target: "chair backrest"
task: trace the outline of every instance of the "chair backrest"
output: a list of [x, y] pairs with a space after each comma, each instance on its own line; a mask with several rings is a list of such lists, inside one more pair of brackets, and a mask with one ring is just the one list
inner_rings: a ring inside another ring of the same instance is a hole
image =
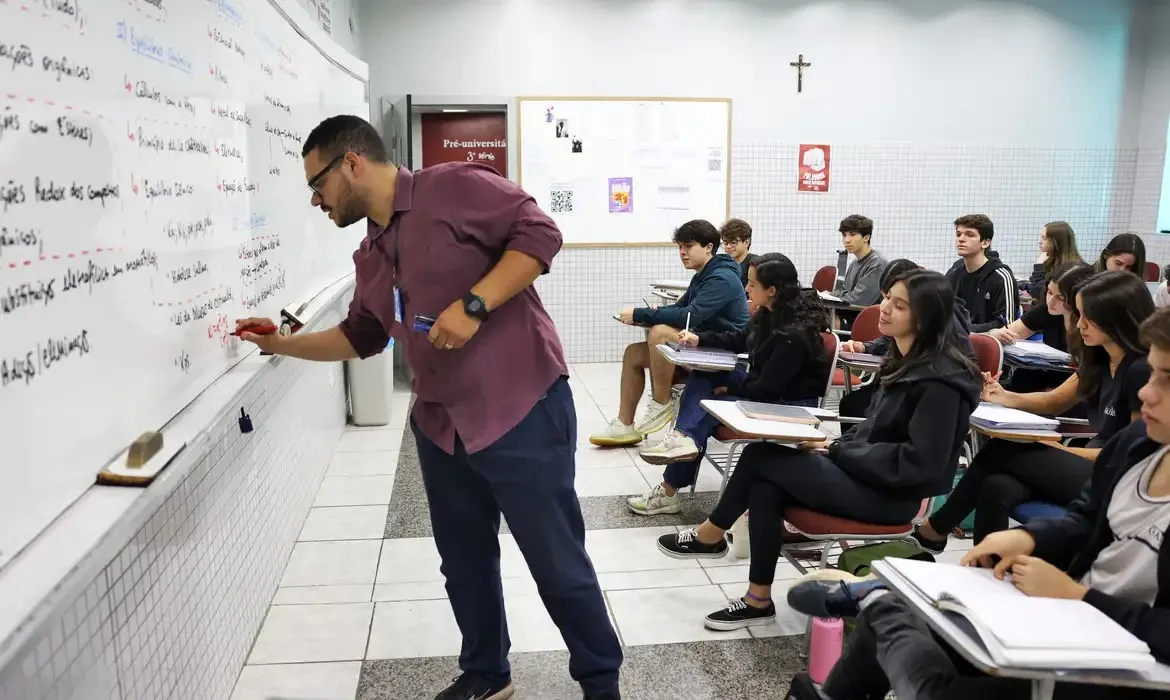
[[836, 367], [840, 352], [840, 340], [837, 335], [831, 332], [820, 333], [825, 350], [829, 360], [829, 370], [825, 388], [821, 398], [821, 407], [823, 408], [826, 399], [833, 385], [833, 379], [834, 371]]
[[996, 339], [981, 333], [971, 333], [970, 338], [978, 365], [981, 372], [990, 373], [993, 377], [999, 374], [1002, 367], [1003, 352], [1000, 344]]
[[815, 273], [812, 284], [813, 288], [819, 292], [832, 292], [835, 286], [837, 272], [835, 267], [831, 266], [824, 266]]
[[878, 319], [880, 312], [880, 305], [874, 305], [865, 308], [860, 311], [853, 322], [851, 330], [851, 339], [860, 342], [868, 342], [877, 339], [881, 335], [878, 329]]
[[1160, 281], [1160, 268], [1157, 263], [1150, 261], [1146, 261], [1144, 267], [1144, 279], [1148, 282], [1156, 282]]

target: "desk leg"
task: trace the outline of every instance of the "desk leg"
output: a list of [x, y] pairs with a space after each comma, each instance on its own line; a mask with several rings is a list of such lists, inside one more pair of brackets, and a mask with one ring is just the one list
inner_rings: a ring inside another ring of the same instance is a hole
[[846, 367], [842, 367], [843, 375], [843, 391], [845, 395], [849, 395], [851, 393], [852, 381], [852, 374], [850, 369]]
[[1054, 693], [1055, 679], [1050, 678], [1044, 679], [1035, 679], [1031, 681], [1031, 696], [1032, 700], [1051, 700]]

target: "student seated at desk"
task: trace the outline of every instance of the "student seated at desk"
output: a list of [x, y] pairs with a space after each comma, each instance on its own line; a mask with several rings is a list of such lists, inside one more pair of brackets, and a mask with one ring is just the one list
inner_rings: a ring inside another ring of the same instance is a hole
[[715, 558], [724, 556], [728, 548], [723, 535], [748, 508], [751, 558], [748, 589], [744, 597], [707, 616], [705, 625], [712, 630], [731, 630], [771, 622], [776, 614], [770, 593], [783, 540], [783, 514], [788, 507], [802, 506], [831, 515], [882, 525], [909, 523], [919, 510], [923, 499], [948, 491], [969, 426], [969, 418], [978, 401], [980, 378], [976, 364], [958, 348], [953, 331], [953, 295], [942, 274], [914, 269], [895, 279], [882, 305], [879, 328], [894, 340], [877, 379], [880, 384], [870, 416], [849, 436], [832, 443], [805, 444], [799, 448], [766, 442], [750, 444], [743, 452], [714, 511], [699, 527], [659, 538], [658, 549], [673, 558]]
[[817, 293], [801, 287], [796, 268], [785, 255], [770, 253], [758, 257], [749, 270], [748, 296], [759, 307], [747, 329], [740, 331], [685, 333], [680, 335], [680, 343], [749, 353], [748, 372], [691, 372], [679, 403], [679, 412], [673, 430], [662, 440], [638, 451], [642, 459], [653, 464], [668, 464], [661, 483], [642, 496], [627, 499], [632, 512], [641, 515], [671, 514], [680, 512], [678, 490], [694, 484], [701, 462], [701, 454], [719, 422], [699, 405], [704, 399], [743, 400], [815, 407], [826, 386], [831, 367], [820, 334], [828, 326], [829, 314]]
[[992, 533], [1007, 528], [1011, 512], [1021, 503], [1040, 499], [1063, 507], [1076, 498], [1091, 475], [1093, 464], [1102, 444], [1139, 416], [1138, 392], [1151, 374], [1145, 358], [1147, 349], [1140, 337], [1139, 326], [1154, 312], [1153, 302], [1142, 280], [1126, 272], [1107, 272], [1092, 276], [1076, 294], [1077, 320], [1078, 365], [1076, 373], [1052, 391], [1021, 394], [1007, 391], [992, 377], [985, 375], [983, 398], [989, 402], [1042, 415], [1061, 415], [1079, 401], [1085, 402], [1091, 428], [1098, 434], [1085, 448], [1067, 447], [1057, 442], [1020, 442], [1002, 439], [990, 439], [977, 454], [943, 506], [922, 523], [914, 536], [925, 550], [940, 554], [946, 547], [948, 533], [974, 510], [976, 544]]
[[[864, 386], [858, 387], [842, 397], [839, 404], [839, 415], [857, 418], [866, 416], [876, 388], [874, 382]], [[970, 319], [962, 303], [956, 300], [954, 306], [953, 330], [956, 335], [956, 343], [966, 355], [973, 357], [973, 350], [969, 339], [970, 329]], [[886, 336], [880, 336], [876, 339], [866, 342], [848, 340], [841, 343], [841, 352], [864, 353], [879, 356], [886, 356], [892, 340]], [[905, 259], [895, 259], [888, 264], [882, 276], [880, 285], [883, 297], [887, 295], [892, 281], [910, 270], [920, 269], [918, 263]], [[843, 430], [850, 433], [854, 428], [853, 424], [843, 426]]]
[[[635, 445], [645, 437], [666, 427], [674, 417], [674, 408], [670, 399], [675, 367], [655, 349], [657, 345], [675, 341], [689, 321], [692, 331], [739, 331], [746, 327], [749, 317], [746, 295], [740, 281], [739, 266], [730, 256], [717, 254], [720, 241], [719, 231], [707, 220], [692, 220], [680, 226], [673, 236], [684, 267], [695, 272], [685, 292], [675, 303], [657, 308], [625, 309], [618, 316], [623, 323], [648, 326], [647, 341], [629, 344], [623, 355], [619, 414], [606, 429], [591, 436], [591, 444], [605, 447]], [[635, 425], [635, 414], [645, 388], [645, 370], [650, 372], [651, 399], [642, 420]]]
[[1047, 278], [1044, 296], [1045, 304], [1039, 304], [1040, 297], [1035, 297], [1036, 303], [1018, 319], [1014, 320], [1006, 327], [989, 330], [986, 334], [994, 338], [1004, 345], [1010, 345], [1019, 340], [1025, 340], [1038, 333], [1042, 333], [1044, 345], [1068, 352], [1067, 329], [1071, 312], [1067, 299], [1075, 297], [1075, 289], [1095, 273], [1095, 269], [1088, 264], [1077, 262], [1068, 262], [1054, 268]]
[[747, 287], [749, 270], [751, 263], [759, 257], [750, 252], [752, 235], [752, 228], [745, 220], [734, 218], [725, 222], [720, 229], [720, 234], [723, 251], [739, 264], [740, 268], [742, 286]]
[[1019, 283], [1026, 290], [1036, 303], [1044, 296], [1049, 282], [1057, 278], [1056, 269], [1068, 263], [1085, 264], [1076, 246], [1075, 233], [1070, 225], [1062, 220], [1046, 224], [1042, 229], [1039, 244], [1040, 252], [1038, 261], [1034, 264], [1032, 273], [1027, 283]]
[[883, 256], [871, 247], [873, 228], [873, 221], [867, 217], [855, 214], [847, 217], [840, 222], [839, 229], [845, 250], [855, 258], [847, 268], [843, 280], [836, 285], [833, 294], [846, 303], [857, 306], [871, 306], [881, 301], [880, 281], [887, 262]]
[[[1010, 573], [1014, 586], [1031, 597], [1083, 599], [1146, 643], [1157, 661], [1170, 664], [1170, 550], [1165, 540], [1170, 519], [1170, 309], [1160, 309], [1141, 325], [1142, 344], [1149, 346], [1150, 379], [1140, 390], [1141, 419], [1123, 429], [1106, 444], [1099, 455], [1091, 479], [1063, 516], [1033, 520], [1020, 528], [993, 533], [963, 556], [963, 565], [994, 567], [999, 578]], [[793, 700], [859, 700], [884, 697], [892, 688], [897, 697], [930, 700], [996, 699], [1023, 700], [1032, 697], [1029, 680], [986, 676], [965, 662], [933, 634], [923, 618], [899, 595], [889, 595], [880, 580], [843, 578], [827, 582], [823, 572], [814, 572], [789, 589], [788, 604], [801, 613], [822, 617], [857, 617], [856, 624], [840, 657], [819, 692], [805, 673], [796, 675], [787, 697]], [[1106, 700], [1167, 696], [1117, 686], [1056, 684], [1055, 699], [1090, 698]]]
[[960, 258], [946, 274], [956, 296], [962, 300], [970, 316], [973, 332], [984, 332], [1006, 325], [1018, 317], [1019, 298], [1015, 279], [1010, 269], [990, 249], [995, 227], [987, 216], [979, 214], [961, 216], [954, 222], [956, 250]]
[[1146, 259], [1146, 254], [1144, 242], [1140, 237], [1132, 233], [1124, 233], [1116, 236], [1109, 241], [1100, 254], [1095, 266], [1098, 272], [1121, 270], [1128, 271], [1143, 279]]

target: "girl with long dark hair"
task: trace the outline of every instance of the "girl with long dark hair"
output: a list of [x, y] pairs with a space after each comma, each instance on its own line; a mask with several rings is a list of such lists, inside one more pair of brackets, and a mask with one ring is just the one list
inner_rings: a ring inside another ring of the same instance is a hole
[[1146, 256], [1144, 241], [1138, 235], [1131, 233], [1124, 233], [1116, 236], [1104, 247], [1095, 265], [1098, 272], [1123, 270], [1128, 271], [1144, 279]]
[[710, 518], [696, 528], [661, 537], [657, 545], [664, 554], [677, 558], [719, 558], [727, 553], [724, 534], [750, 506], [749, 533], [751, 560], [746, 596], [707, 616], [705, 626], [715, 630], [731, 630], [772, 622], [776, 612], [770, 594], [783, 538], [785, 509], [801, 506], [829, 515], [881, 525], [910, 523], [925, 498], [948, 492], [969, 427], [969, 416], [979, 401], [980, 377], [977, 366], [958, 346], [953, 328], [954, 292], [941, 273], [912, 269], [895, 280], [882, 302], [878, 328], [893, 341], [878, 373], [879, 388], [868, 416], [851, 435], [832, 442], [794, 448], [773, 443], [753, 443], [744, 450]]
[[729, 373], [691, 372], [682, 395], [674, 428], [663, 440], [639, 450], [642, 459], [652, 464], [666, 464], [662, 482], [644, 495], [628, 498], [630, 510], [642, 516], [680, 512], [677, 491], [694, 483], [701, 461], [701, 452], [719, 422], [699, 405], [702, 400], [712, 398], [737, 399], [815, 407], [826, 386], [831, 368], [820, 333], [828, 328], [830, 314], [815, 291], [802, 288], [794, 265], [784, 254], [770, 253], [757, 258], [749, 265], [747, 291], [751, 303], [759, 308], [744, 331], [681, 333], [679, 340], [683, 345], [725, 349], [749, 353], [749, 370]]
[[1046, 296], [1047, 284], [1056, 276], [1055, 269], [1071, 263], [1083, 264], [1084, 262], [1077, 248], [1075, 233], [1070, 225], [1062, 220], [1047, 223], [1042, 229], [1039, 246], [1041, 252], [1026, 287], [1036, 304]]
[[1020, 442], [992, 439], [980, 450], [944, 505], [920, 526], [915, 536], [924, 549], [938, 553], [946, 547], [948, 533], [974, 510], [976, 544], [989, 534], [1007, 528], [1011, 512], [1021, 503], [1038, 499], [1064, 507], [1077, 498], [1092, 472], [1093, 463], [1104, 442], [1141, 415], [1138, 392], [1149, 379], [1148, 349], [1140, 338], [1139, 325], [1154, 312], [1153, 301], [1142, 280], [1126, 271], [1096, 273], [1075, 291], [1076, 336], [1073, 344], [1078, 370], [1055, 390], [1031, 393], [1007, 392], [995, 378], [984, 374], [983, 400], [1041, 415], [1061, 415], [1082, 401], [1096, 435], [1086, 448], [1067, 447], [1057, 442]]

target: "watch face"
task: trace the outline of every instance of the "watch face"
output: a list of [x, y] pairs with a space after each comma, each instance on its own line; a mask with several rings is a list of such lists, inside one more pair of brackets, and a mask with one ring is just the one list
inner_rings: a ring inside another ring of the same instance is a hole
[[475, 317], [483, 316], [486, 309], [482, 300], [477, 297], [470, 297], [465, 300], [465, 308], [468, 314]]

